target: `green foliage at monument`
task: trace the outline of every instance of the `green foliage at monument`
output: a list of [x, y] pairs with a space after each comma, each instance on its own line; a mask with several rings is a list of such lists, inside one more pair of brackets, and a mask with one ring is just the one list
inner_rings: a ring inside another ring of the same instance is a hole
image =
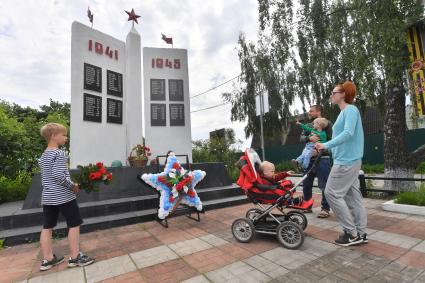
[[230, 176], [235, 181], [239, 174], [239, 170], [235, 168], [234, 163], [238, 160], [242, 153], [237, 149], [237, 145], [241, 142], [235, 138], [235, 134], [233, 129], [225, 129], [225, 137], [219, 138], [214, 138], [203, 140], [196, 140], [192, 142], [192, 152], [193, 162], [223, 162], [225, 163]]
[[[0, 101], [0, 198], [0, 202], [10, 201], [24, 199], [31, 181], [31, 175], [36, 169], [37, 158], [39, 158], [46, 147], [46, 143], [40, 135], [40, 129], [43, 124], [50, 122], [55, 122], [60, 123], [69, 128], [70, 112], [70, 105], [67, 103], [61, 103], [50, 100], [50, 105], [43, 105], [38, 109], [28, 107], [24, 107], [4, 101]], [[68, 150], [68, 144], [64, 148]]]

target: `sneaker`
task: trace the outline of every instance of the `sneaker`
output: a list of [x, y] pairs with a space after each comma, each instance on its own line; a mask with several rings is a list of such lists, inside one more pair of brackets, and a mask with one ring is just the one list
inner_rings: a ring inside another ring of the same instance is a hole
[[95, 260], [95, 258], [90, 257], [80, 252], [77, 257], [73, 259], [71, 258], [69, 258], [68, 263], [68, 267], [74, 267], [79, 266], [81, 267], [86, 266], [92, 264]]
[[40, 271], [45, 271], [51, 269], [52, 267], [57, 265], [63, 262], [64, 261], [64, 257], [62, 256], [58, 258], [58, 257], [55, 256], [57, 255], [53, 255], [53, 257], [50, 261], [48, 260], [42, 260], [42, 262], [40, 266]]
[[360, 234], [358, 234], [358, 238], [359, 236], [362, 240], [362, 243], [365, 244], [369, 243], [368, 242], [367, 233], [363, 234], [363, 236], [360, 236]]
[[356, 245], [362, 243], [363, 243], [363, 239], [359, 236], [353, 236], [346, 232], [345, 231], [343, 235], [342, 233], [339, 238], [335, 240], [335, 244], [342, 246], [349, 246]]

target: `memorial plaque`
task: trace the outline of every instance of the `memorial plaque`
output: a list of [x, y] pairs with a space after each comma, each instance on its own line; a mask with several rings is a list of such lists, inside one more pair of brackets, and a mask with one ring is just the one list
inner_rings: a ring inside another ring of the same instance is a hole
[[151, 104], [151, 126], [166, 126], [166, 104]]
[[87, 63], [84, 63], [84, 89], [98, 92], [102, 92], [102, 72], [101, 68]]
[[183, 80], [170, 80], [172, 79], [168, 80], [169, 90], [169, 100], [172, 101], [184, 101], [183, 82]]
[[185, 124], [184, 105], [185, 104], [169, 104], [170, 114], [170, 126], [184, 126]]
[[122, 74], [108, 70], [107, 71], [107, 94], [116, 96], [121, 97], [123, 97], [123, 78]]
[[101, 123], [102, 119], [102, 99], [101, 97], [85, 93], [84, 92], [83, 109], [83, 120], [88, 121], [97, 122]]
[[123, 102], [119, 100], [107, 98], [107, 122], [110, 123], [122, 124], [123, 108]]
[[151, 79], [150, 82], [150, 99], [153, 101], [165, 101], [165, 79]]

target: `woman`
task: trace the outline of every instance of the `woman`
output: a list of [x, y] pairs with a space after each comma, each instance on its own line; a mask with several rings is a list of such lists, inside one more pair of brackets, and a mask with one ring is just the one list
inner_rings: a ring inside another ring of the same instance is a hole
[[335, 240], [335, 243], [342, 246], [349, 246], [367, 242], [367, 236], [365, 232], [367, 221], [367, 216], [359, 186], [358, 174], [361, 167], [361, 160], [363, 156], [364, 138], [362, 123], [359, 111], [356, 106], [352, 105], [356, 94], [356, 87], [354, 83], [350, 81], [346, 81], [345, 83], [337, 85], [332, 91], [331, 102], [338, 105], [341, 111], [333, 127], [332, 139], [325, 143], [316, 143], [316, 150], [329, 149], [332, 153], [334, 163], [327, 181], [325, 192], [326, 199], [342, 227], [344, 232], [339, 238]]

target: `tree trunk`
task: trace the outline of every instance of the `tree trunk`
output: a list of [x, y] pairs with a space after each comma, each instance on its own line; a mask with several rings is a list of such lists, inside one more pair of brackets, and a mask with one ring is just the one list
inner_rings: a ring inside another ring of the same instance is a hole
[[[406, 127], [405, 114], [405, 93], [402, 81], [389, 87], [386, 99], [386, 109], [384, 127], [384, 149], [385, 171], [385, 177], [402, 178], [413, 178], [416, 166], [410, 162], [410, 157], [411, 153], [408, 151], [405, 140]], [[384, 181], [384, 189], [400, 191], [411, 191], [416, 189], [415, 183], [410, 181]]]

